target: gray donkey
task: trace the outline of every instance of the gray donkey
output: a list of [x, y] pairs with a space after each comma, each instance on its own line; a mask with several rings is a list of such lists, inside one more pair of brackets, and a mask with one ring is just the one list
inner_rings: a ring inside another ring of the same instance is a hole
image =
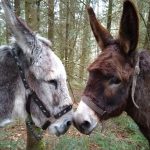
[[[50, 132], [58, 136], [65, 133], [68, 129], [71, 123], [72, 119], [72, 101], [69, 95], [66, 80], [66, 73], [63, 65], [61, 61], [54, 53], [51, 49], [51, 45], [50, 41], [35, 34], [28, 28], [26, 24], [21, 21], [12, 11], [8, 0], [1, 0], [2, 7], [4, 10], [7, 25], [8, 25], [15, 39], [11, 45], [7, 46], [1, 46], [0, 49], [0, 127], [3, 127], [7, 124], [13, 121], [16, 117], [20, 117], [24, 119], [30, 114], [32, 119], [36, 126], [42, 128], [46, 121], [46, 128], [48, 128]], [[33, 100], [30, 101], [28, 105], [27, 104], [29, 93], [24, 84], [22, 80], [26, 80], [30, 90], [35, 97], [33, 98], [38, 99], [38, 104]], [[12, 53], [12, 50], [14, 50], [20, 62], [22, 69], [18, 69], [16, 62]], [[25, 76], [25, 78], [21, 78], [20, 71]], [[45, 114], [48, 113], [48, 115]]]

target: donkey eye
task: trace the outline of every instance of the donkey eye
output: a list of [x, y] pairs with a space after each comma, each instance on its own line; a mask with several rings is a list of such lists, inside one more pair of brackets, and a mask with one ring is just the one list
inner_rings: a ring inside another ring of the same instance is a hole
[[49, 81], [48, 82], [48, 83], [54, 85], [56, 90], [58, 86], [58, 84], [56, 80], [51, 80]]
[[121, 80], [120, 79], [116, 77], [112, 77], [109, 82], [111, 84], [120, 84]]

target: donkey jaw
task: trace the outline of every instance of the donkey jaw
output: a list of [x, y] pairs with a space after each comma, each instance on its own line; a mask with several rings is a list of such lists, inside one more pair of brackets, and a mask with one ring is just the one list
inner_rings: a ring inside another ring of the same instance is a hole
[[73, 110], [72, 112], [72, 110], [70, 111], [63, 116], [57, 120], [52, 124], [50, 125], [48, 129], [50, 133], [55, 134], [57, 136], [59, 136], [65, 134], [68, 130], [72, 123]]

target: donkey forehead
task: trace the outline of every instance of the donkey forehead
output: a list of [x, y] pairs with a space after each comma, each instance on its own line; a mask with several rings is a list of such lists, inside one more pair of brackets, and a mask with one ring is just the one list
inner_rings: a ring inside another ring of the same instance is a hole
[[123, 68], [125, 64], [125, 60], [119, 52], [112, 50], [106, 49], [106, 50], [102, 52], [92, 64], [88, 67], [88, 71], [98, 70], [103, 71], [103, 70], [111, 72], [113, 72], [119, 69], [122, 69]]
[[[131, 64], [128, 64], [126, 59], [117, 51], [115, 51], [111, 50], [111, 52], [109, 49], [101, 53], [95, 61], [89, 66], [88, 70], [90, 73], [95, 71], [95, 70], [102, 74], [108, 76], [106, 75], [110, 76], [109, 75], [117, 76], [122, 80], [123, 80], [127, 81], [129, 78], [133, 70], [133, 68], [129, 65]], [[95, 72], [94, 74], [96, 75]], [[99, 77], [98, 75], [97, 77]]]
[[[43, 79], [47, 81], [53, 79], [57, 79], [61, 78], [66, 79], [66, 73], [63, 65], [61, 61], [47, 45], [42, 45], [42, 51], [38, 54], [33, 62], [32, 66], [31, 67], [31, 71], [33, 72], [37, 79]], [[42, 42], [41, 44], [43, 44]]]

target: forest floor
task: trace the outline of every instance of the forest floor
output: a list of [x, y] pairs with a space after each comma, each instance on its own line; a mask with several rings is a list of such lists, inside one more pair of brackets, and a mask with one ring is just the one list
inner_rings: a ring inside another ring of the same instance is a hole
[[[149, 148], [147, 140], [146, 140], [140, 132], [136, 124], [124, 113], [121, 116], [113, 119], [111, 119], [105, 122], [104, 121], [103, 129], [101, 125], [100, 124], [97, 128], [90, 136], [84, 135], [80, 133], [72, 126], [66, 134], [60, 137], [55, 137], [57, 136], [50, 135], [46, 132], [44, 135], [44, 139], [46, 144], [47, 149], [45, 150], [148, 150]], [[26, 130], [25, 125], [22, 121], [18, 121], [10, 125], [5, 128], [0, 129], [0, 150], [25, 150], [26, 140]], [[74, 91], [76, 99], [78, 99], [79, 98], [81, 94], [81, 90]]]

